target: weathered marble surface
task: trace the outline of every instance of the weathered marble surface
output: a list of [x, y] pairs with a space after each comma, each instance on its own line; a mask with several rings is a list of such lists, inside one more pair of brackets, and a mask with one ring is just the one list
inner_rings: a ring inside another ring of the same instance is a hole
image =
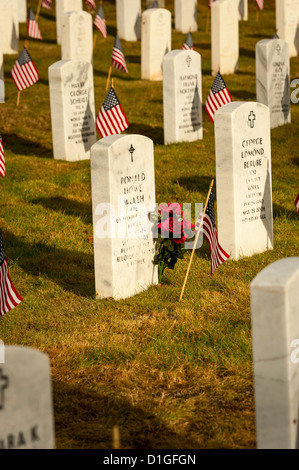
[[141, 78], [151, 80], [153, 81], [162, 80], [163, 76], [162, 69], [163, 56], [171, 50], [171, 12], [163, 8], [154, 8], [143, 11], [141, 20], [142, 24], [141, 45]]
[[136, 41], [141, 39], [141, 0], [116, 0], [117, 27], [118, 34], [119, 38], [128, 41]]
[[185, 141], [194, 141], [203, 138], [202, 115], [202, 88], [201, 65], [201, 58], [200, 54], [192, 50], [174, 50], [165, 55], [163, 62], [163, 99], [164, 121], [164, 143], [167, 144]]
[[299, 312], [298, 308], [299, 302], [299, 257], [280, 259], [265, 268], [251, 281], [251, 316], [255, 397], [257, 445], [258, 449], [298, 449], [299, 377]]
[[220, 244], [232, 259], [238, 259], [243, 256], [250, 256], [273, 248], [272, 182], [271, 169], [270, 115], [269, 108], [260, 103], [252, 102], [232, 102], [221, 107], [215, 114], [215, 129], [216, 173], [218, 235]]
[[0, 21], [1, 41], [1, 45], [2, 53], [11, 55], [14, 54], [18, 54], [19, 50], [19, 31], [18, 8], [18, 0], [10, 0], [9, 2], [6, 0], [0, 0]]
[[5, 346], [5, 362], [0, 365], [0, 438], [1, 448], [8, 449], [55, 449], [55, 437], [50, 363], [48, 356], [41, 352], [30, 348], [17, 346]]
[[62, 15], [67, 12], [72, 11], [79, 11], [83, 10], [83, 4], [82, 0], [56, 0], [56, 28], [57, 40], [57, 44], [61, 44], [61, 25]]
[[238, 69], [239, 51], [239, 19], [238, 6], [235, 0], [218, 0], [212, 4], [211, 11], [211, 39], [212, 61], [212, 75], [215, 77], [218, 71], [222, 74], [230, 74], [236, 72]]
[[193, 32], [198, 30], [197, 15], [197, 0], [175, 0], [174, 6], [175, 18], [175, 29], [180, 32], [184, 33]]
[[262, 103], [269, 107], [270, 111], [270, 115], [271, 129], [291, 122], [290, 89], [290, 69], [289, 50], [287, 42], [280, 39], [267, 39], [259, 41], [256, 45], [256, 91], [257, 101]]
[[92, 64], [89, 62], [71, 60], [67, 61], [58, 61], [48, 68], [49, 78], [50, 100], [54, 158], [71, 161], [75, 161], [89, 159], [91, 146], [96, 142], [95, 113], [94, 92], [93, 71]]
[[18, 19], [19, 23], [26, 23], [27, 21], [27, 0], [18, 0]]
[[64, 13], [61, 17], [61, 56], [62, 60], [72, 60], [70, 59], [85, 61], [93, 63], [93, 19], [91, 14], [84, 11], [72, 11]]
[[127, 298], [141, 292], [152, 285], [157, 284], [157, 267], [153, 263], [155, 252], [155, 245], [152, 236], [152, 228], [149, 218], [149, 213], [155, 209], [155, 191], [153, 143], [151, 139], [140, 135], [115, 135], [101, 139], [91, 148], [91, 180], [94, 242], [95, 284], [97, 298], [113, 297], [115, 299]]
[[290, 58], [295, 57], [299, 54], [299, 31], [298, 27], [299, 9], [297, 0], [276, 0], [276, 27], [279, 38], [285, 40], [289, 46], [289, 50]]

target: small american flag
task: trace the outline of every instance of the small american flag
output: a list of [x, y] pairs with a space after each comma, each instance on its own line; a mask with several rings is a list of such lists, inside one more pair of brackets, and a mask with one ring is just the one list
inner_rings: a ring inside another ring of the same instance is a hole
[[183, 49], [186, 50], [192, 50], [194, 49], [193, 40], [191, 32], [189, 32], [186, 39], [185, 43], [183, 45]]
[[128, 73], [128, 70], [126, 64], [125, 58], [123, 53], [118, 35], [116, 35], [114, 44], [112, 52], [112, 66], [116, 69]]
[[30, 8], [29, 10], [28, 20], [27, 27], [27, 33], [29, 37], [36, 39], [42, 40], [42, 38], [40, 30], [34, 14], [32, 10]]
[[108, 37], [107, 36], [106, 19], [105, 21], [104, 11], [102, 5], [100, 5], [97, 13], [94, 20], [94, 26], [100, 31], [104, 38]]
[[98, 116], [96, 122], [96, 126], [98, 131], [102, 137], [117, 134], [121, 134], [124, 130], [128, 128], [129, 124], [115, 92], [112, 86], [111, 86], [109, 91], [101, 108]]
[[39, 79], [39, 75], [35, 66], [26, 48], [24, 47], [11, 71], [12, 77], [18, 90], [20, 91], [36, 83]]
[[295, 206], [298, 214], [299, 212], [299, 193], [295, 201]]
[[214, 80], [212, 87], [208, 96], [205, 104], [205, 108], [212, 122], [214, 122], [214, 115], [217, 110], [224, 105], [232, 101], [231, 96], [219, 71]]
[[7, 262], [5, 255], [2, 234], [0, 230], [0, 317], [1, 317], [10, 310], [20, 304], [23, 299], [17, 292], [11, 281], [9, 274]]
[[50, 10], [52, 9], [52, 0], [42, 0], [41, 6], [46, 8]]
[[5, 167], [5, 162], [4, 151], [2, 139], [2, 137], [0, 134], [0, 175], [3, 177], [5, 177], [6, 170]]
[[94, 0], [85, 0], [86, 5], [94, 11], [96, 10], [96, 5]]
[[[211, 275], [215, 272], [216, 268], [223, 263], [230, 257], [223, 249], [220, 245], [218, 239], [217, 231], [215, 222], [214, 201], [214, 195], [213, 190], [210, 195], [203, 221], [201, 230], [203, 230], [203, 235], [209, 244], [210, 248], [211, 256]], [[197, 224], [196, 230], [198, 230], [200, 219]]]
[[264, 6], [264, 0], [255, 0], [257, 5], [259, 9], [259, 10], [263, 10]]

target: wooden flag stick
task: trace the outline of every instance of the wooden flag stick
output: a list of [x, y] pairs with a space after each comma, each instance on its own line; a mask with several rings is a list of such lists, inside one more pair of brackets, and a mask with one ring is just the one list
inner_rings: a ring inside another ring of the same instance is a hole
[[20, 100], [20, 96], [21, 92], [19, 89], [17, 97], [17, 101], [16, 105], [19, 106]]
[[198, 240], [200, 232], [203, 222], [208, 203], [212, 189], [214, 181], [213, 179], [212, 181], [209, 188], [208, 194], [204, 208], [203, 212], [198, 229], [196, 237], [192, 251], [188, 266], [187, 271], [182, 289], [179, 300], [179, 303], [182, 299], [185, 287], [189, 273], [193, 257]]
[[107, 81], [106, 86], [106, 90], [108, 93], [108, 89], [111, 75], [112, 69], [112, 64], [111, 64], [109, 69]]
[[39, 0], [37, 11], [35, 18], [37, 22], [39, 17], [41, 6], [42, 0]]
[[93, 52], [95, 50], [95, 46], [97, 41], [97, 32], [94, 33], [93, 48]]

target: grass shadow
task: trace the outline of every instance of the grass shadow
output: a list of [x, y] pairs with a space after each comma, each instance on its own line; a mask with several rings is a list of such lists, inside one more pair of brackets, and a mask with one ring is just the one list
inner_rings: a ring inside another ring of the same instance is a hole
[[151, 138], [154, 142], [156, 144], [164, 145], [164, 129], [161, 127], [154, 127], [149, 125], [136, 123], [131, 123], [128, 128], [128, 129], [125, 134], [139, 134]]
[[128, 64], [131, 63], [137, 64], [141, 64], [141, 56], [126, 55], [126, 60]]
[[85, 223], [92, 223], [92, 210], [91, 205], [73, 200], [68, 199], [63, 197], [57, 196], [58, 197], [40, 198], [34, 199], [30, 201], [33, 204], [40, 205], [47, 209], [57, 212], [76, 217], [80, 217]]
[[14, 134], [5, 134], [5, 148], [10, 151], [17, 155], [21, 155], [38, 157], [43, 158], [53, 158], [52, 149], [48, 149], [38, 142], [34, 142], [26, 139], [18, 135], [13, 133]]
[[49, 246], [42, 242], [34, 243], [29, 243], [20, 237], [16, 237], [10, 232], [4, 232], [5, 246], [7, 253], [9, 253], [8, 259], [11, 258], [17, 260], [17, 264], [26, 272], [31, 275], [39, 277], [41, 274], [46, 276], [64, 289], [74, 293], [79, 296], [84, 297], [94, 297], [95, 293], [94, 278], [94, 259], [93, 255], [65, 249], [57, 248], [54, 246]]
[[[173, 431], [157, 418], [153, 412], [133, 405], [127, 400], [116, 393], [112, 395], [107, 387], [107, 393], [94, 391], [85, 387], [66, 384], [53, 378], [53, 396], [55, 416], [55, 432], [57, 440], [57, 447], [62, 448], [64, 442], [72, 441], [72, 448], [77, 449], [84, 447], [91, 449], [113, 449], [113, 428], [116, 424], [119, 428], [121, 449], [183, 449], [198, 448], [198, 442], [186, 435]], [[101, 370], [97, 371], [101, 376]], [[159, 402], [161, 398], [155, 398]], [[96, 366], [92, 368], [94, 372]]]
[[[274, 220], [276, 218], [285, 217], [290, 220], [298, 220], [298, 214], [296, 211], [295, 204], [294, 205], [294, 210], [290, 210], [285, 208], [282, 206], [273, 203], [273, 216]], [[295, 203], [295, 199], [294, 202]]]
[[[199, 192], [204, 194], [208, 194], [209, 187], [213, 178], [212, 176], [199, 176], [194, 175], [196, 176], [186, 177], [180, 177], [173, 181], [174, 183], [178, 182], [180, 186], [181, 186], [187, 189], [188, 191], [193, 192]], [[202, 201], [203, 203], [206, 201]]]
[[251, 92], [245, 89], [241, 90], [233, 89], [230, 88], [230, 93], [232, 97], [232, 98], [236, 98], [237, 101], [255, 101], [256, 99], [256, 93]]
[[253, 49], [254, 50], [249, 50], [241, 47], [239, 50], [239, 55], [240, 57], [243, 56], [255, 59], [255, 50]]

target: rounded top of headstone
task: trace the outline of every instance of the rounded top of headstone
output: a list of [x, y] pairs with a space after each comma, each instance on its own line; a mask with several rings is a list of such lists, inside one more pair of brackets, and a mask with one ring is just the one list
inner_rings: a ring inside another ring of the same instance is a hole
[[290, 257], [288, 258], [281, 259], [272, 263], [265, 268], [255, 277], [251, 283], [251, 288], [263, 288], [267, 287], [276, 289], [285, 289], [288, 283], [298, 278], [299, 281], [299, 257]]
[[92, 151], [96, 150], [103, 147], [107, 147], [107, 148], [112, 146], [115, 144], [117, 145], [121, 140], [125, 145], [127, 140], [131, 142], [142, 139], [143, 142], [151, 142], [153, 145], [153, 140], [145, 136], [138, 134], [119, 134], [117, 135], [111, 135], [103, 138], [96, 142], [92, 147]]
[[[251, 114], [255, 120], [255, 113], [262, 113], [270, 119], [270, 112], [269, 107], [259, 102], [245, 102], [233, 101], [224, 105], [218, 109], [215, 113], [215, 125], [218, 119], [223, 116], [231, 117], [232, 118], [236, 116], [241, 116], [243, 112], [247, 118], [250, 119]], [[250, 126], [253, 127], [255, 126]]]
[[197, 51], [193, 50], [175, 49], [165, 54], [163, 60], [172, 60], [178, 56], [186, 56], [187, 59], [188, 55], [192, 58], [192, 56], [195, 57], [201, 57], [201, 56]]
[[160, 8], [160, 7], [158, 8], [152, 8], [145, 10], [142, 14], [142, 18], [143, 16], [147, 17], [152, 16], [156, 16], [159, 22], [159, 15], [160, 15], [162, 20], [163, 16], [167, 17], [167, 16], [171, 17], [171, 12], [168, 10], [164, 8]]

